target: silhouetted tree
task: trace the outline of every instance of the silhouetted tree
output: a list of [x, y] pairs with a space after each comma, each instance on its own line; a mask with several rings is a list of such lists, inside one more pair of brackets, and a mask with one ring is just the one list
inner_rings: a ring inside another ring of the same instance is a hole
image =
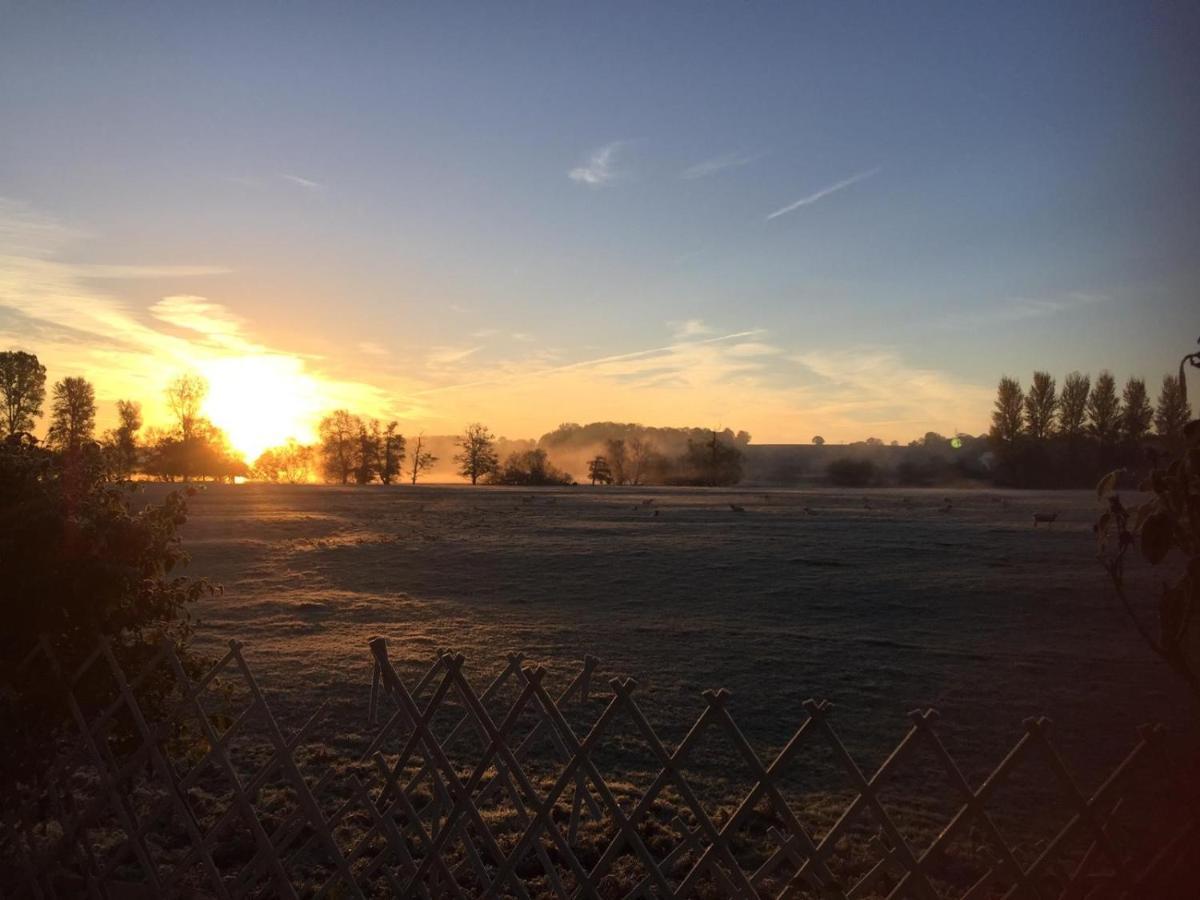
[[83, 377], [67, 377], [54, 384], [50, 424], [47, 436], [47, 443], [53, 449], [72, 454], [79, 453], [84, 443], [93, 440], [96, 408], [93, 386]]
[[1030, 389], [1024, 400], [1025, 425], [1028, 434], [1036, 440], [1043, 440], [1051, 436], [1055, 429], [1055, 419], [1058, 405], [1055, 381], [1048, 372], [1035, 371]]
[[605, 484], [611, 484], [613, 481], [613, 474], [609, 466], [607, 459], [602, 455], [598, 455], [588, 462], [588, 476], [593, 486], [598, 483]]
[[1087, 416], [1087, 407], [1090, 390], [1090, 378], [1076, 371], [1067, 375], [1064, 381], [1059, 401], [1059, 427], [1062, 434], [1071, 439], [1076, 439], [1084, 433]]
[[1116, 392], [1115, 381], [1111, 373], [1104, 369], [1098, 376], [1089, 395], [1087, 403], [1087, 432], [1102, 446], [1108, 446], [1115, 443], [1119, 433], [1120, 423], [1120, 401]]
[[249, 467], [231, 447], [226, 434], [205, 417], [198, 417], [190, 424], [191, 436], [185, 441], [176, 432], [160, 433], [150, 449], [145, 467], [147, 472], [172, 482], [176, 477], [227, 480], [249, 475]]
[[382, 438], [382, 457], [380, 471], [380, 480], [386, 485], [390, 485], [401, 473], [401, 466], [405, 456], [406, 441], [403, 435], [397, 432], [398, 424], [395, 420], [387, 425]]
[[201, 376], [194, 373], [185, 373], [172, 380], [165, 390], [167, 405], [176, 419], [179, 436], [185, 443], [192, 439], [194, 430], [200, 417], [200, 409], [208, 391], [208, 382]]
[[311, 469], [313, 452], [311, 448], [300, 443], [295, 438], [290, 438], [282, 445], [264, 450], [255, 462], [251, 471], [253, 476], [258, 479], [275, 483], [299, 484], [308, 480]]
[[811, 440], [811, 444], [818, 446], [823, 446], [826, 442], [824, 438], [819, 435], [815, 435]]
[[627, 483], [627, 473], [626, 473], [628, 457], [625, 439], [617, 438], [606, 441], [607, 459], [611, 473], [611, 482], [620, 485]]
[[368, 422], [359, 418], [358, 425], [358, 432], [354, 445], [354, 478], [359, 485], [371, 483], [379, 473], [382, 453], [382, 436], [378, 422], [373, 420]]
[[208, 463], [212, 463], [220, 454], [220, 446], [212, 446], [213, 426], [201, 417], [200, 410], [208, 391], [208, 382], [201, 376], [194, 373], [185, 373], [170, 381], [165, 390], [166, 403], [176, 420], [176, 436], [179, 446], [175, 446], [171, 443], [160, 443], [158, 449], [159, 463], [168, 467], [179, 466], [172, 473], [182, 475], [185, 480], [201, 473], [198, 467], [202, 457]]
[[33, 430], [35, 419], [40, 417], [45, 395], [46, 370], [35, 355], [21, 351], [0, 351], [0, 401], [4, 404], [0, 414], [0, 438]]
[[991, 435], [994, 440], [1003, 444], [1013, 444], [1023, 432], [1023, 409], [1024, 397], [1018, 380], [1003, 375], [1000, 381], [992, 415]]
[[1153, 418], [1153, 410], [1148, 397], [1144, 379], [1130, 377], [1123, 390], [1123, 400], [1120, 417], [1120, 432], [1125, 440], [1131, 442], [1140, 442], [1149, 431]]
[[546, 450], [539, 448], [510, 454], [502, 466], [488, 477], [491, 483], [503, 485], [532, 486], [543, 486], [571, 484], [570, 476], [557, 469], [549, 460]]
[[671, 478], [673, 483], [709, 486], [725, 486], [735, 484], [741, 480], [743, 455], [736, 445], [720, 438], [717, 432], [712, 431], [708, 440], [702, 442], [689, 440], [686, 452], [679, 462], [680, 473]]
[[1191, 416], [1191, 409], [1184, 390], [1177, 376], [1166, 375], [1163, 379], [1154, 417], [1155, 429], [1158, 435], [1165, 438], [1174, 439], [1179, 437]]
[[627, 441], [628, 457], [626, 465], [629, 484], [638, 485], [642, 483], [654, 462], [657, 452], [652, 441], [644, 437], [635, 435]]
[[126, 479], [139, 466], [138, 432], [142, 426], [141, 405], [133, 401], [117, 400], [118, 427], [106, 431], [103, 440], [103, 450], [109, 473], [117, 480]]
[[361, 424], [359, 419], [346, 410], [340, 409], [332, 412], [324, 417], [319, 424], [318, 428], [322, 469], [326, 481], [337, 481], [344, 485], [348, 483], [355, 469], [354, 458], [354, 447]]
[[415, 486], [421, 473], [432, 468], [437, 461], [437, 457], [430, 452], [422, 449], [423, 441], [423, 435], [419, 434], [415, 446], [411, 461], [411, 483]]
[[461, 450], [453, 459], [459, 466], [458, 472], [463, 477], [469, 478], [473, 486], [479, 479], [489, 475], [497, 469], [499, 461], [494, 444], [495, 438], [482, 423], [473, 423], [468, 425], [463, 435], [456, 441]]

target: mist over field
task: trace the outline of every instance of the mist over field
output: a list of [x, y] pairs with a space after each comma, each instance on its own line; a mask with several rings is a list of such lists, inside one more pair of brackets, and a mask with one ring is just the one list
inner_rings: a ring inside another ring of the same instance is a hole
[[[370, 636], [385, 635], [407, 674], [420, 675], [440, 647], [465, 653], [471, 677], [482, 686], [503, 666], [506, 651], [524, 651], [562, 674], [590, 653], [601, 658], [604, 673], [637, 676], [640, 697], [669, 735], [678, 738], [701, 708], [700, 691], [721, 686], [733, 690], [732, 709], [757, 747], [779, 747], [804, 716], [799, 701], [815, 696], [837, 704], [836, 724], [850, 746], [875, 763], [902, 735], [910, 708], [937, 707], [956, 751], [983, 771], [1021, 732], [1023, 718], [1044, 713], [1055, 722], [1055, 736], [1093, 775], [1128, 750], [1139, 722], [1158, 719], [1187, 726], [1184, 698], [1158, 661], [1129, 639], [1128, 624], [1094, 560], [1093, 492], [931, 491], [725, 491], [658, 488], [474, 489], [448, 486], [348, 489], [308, 486], [212, 485], [193, 498], [184, 536], [193, 559], [189, 571], [223, 584], [224, 594], [200, 604], [197, 647], [218, 654], [225, 639], [241, 639], [274, 700], [299, 715], [326, 698], [337, 721], [351, 731], [365, 727]], [[1043, 510], [1061, 514], [1053, 529], [1032, 529], [1031, 516]]]

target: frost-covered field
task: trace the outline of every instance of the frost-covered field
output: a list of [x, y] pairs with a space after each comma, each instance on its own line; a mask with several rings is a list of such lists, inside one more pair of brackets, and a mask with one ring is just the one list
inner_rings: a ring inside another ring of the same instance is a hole
[[[184, 541], [194, 557], [189, 571], [224, 585], [224, 595], [201, 605], [198, 646], [215, 653], [229, 637], [241, 640], [274, 705], [297, 718], [320, 700], [330, 701], [329, 718], [349, 734], [364, 726], [369, 675], [368, 637], [386, 635], [394, 657], [415, 673], [442, 646], [462, 651], [481, 688], [516, 648], [562, 673], [588, 653], [601, 657], [605, 673], [636, 675], [642, 702], [666, 737], [679, 737], [701, 709], [700, 690], [721, 685], [733, 691], [732, 711], [750, 739], [765, 750], [780, 745], [804, 716], [799, 702], [811, 696], [836, 703], [836, 726], [864, 766], [874, 766], [903, 733], [910, 708], [935, 706], [953, 750], [971, 767], [993, 765], [1021, 732], [1023, 717], [1042, 713], [1054, 720], [1056, 740], [1085, 767], [1111, 766], [1134, 742], [1136, 724], [1153, 718], [1177, 724], [1184, 703], [1163, 667], [1137, 642], [1095, 562], [1090, 524], [1095, 501], [1089, 493], [906, 491], [736, 491], [573, 488], [539, 491], [458, 486], [345, 488], [244, 485], [209, 487], [193, 499]], [[1033, 511], [1059, 511], [1053, 530], [1031, 528]]]

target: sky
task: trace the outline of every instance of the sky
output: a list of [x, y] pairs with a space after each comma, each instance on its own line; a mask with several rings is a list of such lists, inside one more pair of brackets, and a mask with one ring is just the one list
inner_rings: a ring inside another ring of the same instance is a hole
[[53, 379], [81, 374], [95, 382], [103, 425], [118, 398], [142, 399], [151, 422], [163, 415], [161, 389], [174, 374], [199, 370], [211, 383], [208, 412], [248, 453], [293, 434], [307, 440], [320, 414], [336, 405], [399, 422], [405, 432], [450, 433], [477, 419], [509, 438], [537, 436], [568, 420], [745, 428], [757, 443], [911, 439], [927, 432], [984, 431], [1000, 374], [1109, 370], [1158, 382], [1200, 335], [1200, 7], [1182, 3], [642, 3], [64, 4], [0, 3], [0, 345], [37, 352]]

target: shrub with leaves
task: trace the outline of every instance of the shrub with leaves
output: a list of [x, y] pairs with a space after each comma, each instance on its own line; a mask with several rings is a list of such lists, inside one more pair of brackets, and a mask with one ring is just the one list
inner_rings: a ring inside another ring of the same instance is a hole
[[[1121, 470], [1109, 473], [1097, 484], [1097, 497], [1106, 505], [1095, 525], [1100, 558], [1128, 615], [1144, 640], [1188, 685], [1200, 715], [1200, 419], [1188, 422], [1170, 454], [1151, 452], [1151, 473], [1138, 487], [1151, 496], [1137, 506], [1126, 506], [1115, 489]], [[1129, 596], [1125, 576], [1128, 556], [1135, 548], [1148, 565], [1164, 568], [1159, 599], [1157, 632], [1140, 617]], [[1200, 368], [1200, 353], [1192, 353], [1181, 360], [1179, 383], [1185, 385], [1185, 366]]]
[[[0, 727], [8, 736], [20, 735], [25, 747], [10, 746], [0, 767], [0, 786], [43, 763], [69, 719], [58, 674], [37, 654], [32, 665], [21, 664], [44, 636], [66, 675], [75, 673], [104, 636], [126, 672], [139, 672], [165, 639], [184, 650], [192, 629], [186, 606], [212, 589], [204, 581], [181, 577], [176, 570], [187, 561], [178, 533], [187, 516], [184, 496], [173, 492], [159, 505], [149, 504], [135, 511], [130, 503], [134, 485], [108, 481], [102, 449], [92, 442], [71, 455], [44, 450], [27, 434], [18, 434], [0, 443], [0, 606], [5, 626], [0, 632]], [[82, 706], [109, 704], [116, 686], [85, 676], [74, 689]], [[139, 685], [139, 696], [153, 709], [170, 682], [165, 671]], [[121, 740], [120, 722], [112, 739]]]

